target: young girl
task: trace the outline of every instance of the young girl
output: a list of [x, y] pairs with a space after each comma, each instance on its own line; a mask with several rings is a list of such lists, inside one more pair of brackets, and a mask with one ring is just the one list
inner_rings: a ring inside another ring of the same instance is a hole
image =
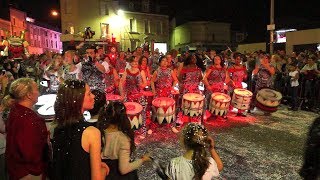
[[142, 70], [145, 74], [148, 87], [150, 85], [151, 75], [150, 69], [148, 65], [148, 58], [145, 56], [141, 56], [139, 60], [139, 68], [141, 72]]
[[121, 179], [134, 180], [138, 179], [136, 170], [144, 163], [151, 160], [150, 159], [149, 155], [145, 155], [138, 159], [134, 161], [130, 161], [131, 156], [135, 149], [134, 138], [134, 133], [131, 127], [130, 121], [128, 119], [126, 113], [126, 108], [123, 103], [119, 102], [111, 102], [107, 105], [100, 111], [97, 125], [104, 133], [105, 137], [104, 141], [105, 145], [101, 155], [103, 160], [110, 168], [110, 172], [106, 179], [111, 180], [116, 180]]
[[[208, 135], [206, 128], [196, 123], [189, 123], [184, 127], [182, 131], [182, 135], [180, 139], [181, 143], [186, 151], [182, 156], [172, 159], [168, 165], [166, 173], [171, 180], [178, 180], [185, 179], [183, 180], [192, 179], [198, 180], [205, 179], [213, 179], [211, 178], [219, 176], [219, 172], [223, 170], [223, 164], [219, 156], [214, 148], [214, 140], [210, 137]], [[207, 157], [207, 153], [206, 148], [208, 148], [210, 152], [211, 157]]]
[[299, 73], [296, 66], [293, 64], [289, 64], [288, 67], [289, 71], [290, 83], [290, 89], [289, 87], [291, 94], [291, 99], [292, 105], [291, 110], [296, 111], [298, 110], [298, 105], [297, 100], [298, 102], [298, 97], [299, 77]]

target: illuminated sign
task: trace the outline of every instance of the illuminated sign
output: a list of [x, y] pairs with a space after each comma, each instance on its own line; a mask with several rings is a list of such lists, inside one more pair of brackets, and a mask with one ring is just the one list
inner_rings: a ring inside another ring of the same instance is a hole
[[286, 32], [298, 31], [295, 29], [285, 29], [283, 30], [279, 30], [275, 31], [276, 35], [276, 43], [285, 43], [286, 41]]

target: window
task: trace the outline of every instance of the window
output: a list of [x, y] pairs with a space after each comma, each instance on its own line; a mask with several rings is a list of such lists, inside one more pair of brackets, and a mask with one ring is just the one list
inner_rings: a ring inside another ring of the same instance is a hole
[[74, 34], [74, 27], [72, 26], [70, 26], [70, 34]]
[[15, 18], [13, 18], [13, 25], [15, 25]]
[[103, 23], [100, 24], [101, 32], [101, 37], [103, 38], [107, 38], [109, 33], [109, 24]]
[[163, 34], [163, 25], [161, 21], [160, 20], [157, 26], [156, 25], [157, 31], [156, 33], [159, 34]]
[[38, 46], [35, 44], [37, 44], [37, 40], [34, 40], [34, 46]]
[[54, 36], [55, 40], [57, 37], [57, 35], [55, 33]]
[[137, 30], [136, 23], [136, 19], [132, 18], [131, 20], [130, 18], [130, 32], [136, 32]]
[[57, 41], [55, 41], [55, 46], [57, 50], [58, 48]]
[[149, 0], [143, 0], [142, 5], [142, 11], [145, 12], [149, 12], [149, 3], [150, 5]]
[[65, 14], [71, 14], [72, 10], [72, 5], [71, 0], [65, 0]]
[[44, 35], [47, 37], [48, 36], [48, 32], [46, 31], [44, 31]]
[[212, 37], [212, 41], [215, 41], [215, 34], [213, 32]]
[[109, 15], [109, 10], [107, 4], [108, 3], [104, 0], [100, 0], [100, 14], [101, 16], [108, 15]]
[[53, 48], [53, 41], [51, 39], [50, 44], [51, 44], [51, 48]]
[[135, 3], [131, 2], [129, 4], [129, 10], [134, 10], [134, 4]]
[[150, 21], [148, 20], [144, 20], [145, 28], [145, 33], [150, 33]]
[[50, 47], [48, 45], [48, 40], [46, 40], [46, 47]]
[[39, 39], [38, 44], [38, 46], [41, 47], [41, 44]]
[[23, 27], [25, 27], [25, 22], [23, 20]]

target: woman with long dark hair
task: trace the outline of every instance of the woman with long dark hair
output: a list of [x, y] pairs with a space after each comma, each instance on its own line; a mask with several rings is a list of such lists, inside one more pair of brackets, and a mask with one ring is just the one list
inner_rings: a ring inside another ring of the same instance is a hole
[[84, 121], [83, 111], [92, 109], [94, 106], [94, 100], [95, 96], [91, 93], [90, 88], [87, 84], [82, 81], [76, 80], [66, 80], [59, 88], [54, 108], [55, 112], [55, 122], [57, 126], [54, 130], [52, 145], [53, 149], [52, 171], [52, 176], [50, 179], [57, 180], [72, 179], [90, 179], [99, 180], [104, 179], [109, 169], [105, 163], [102, 163], [100, 155], [101, 151], [101, 135], [100, 131], [89, 123]]
[[126, 112], [126, 108], [123, 103], [119, 102], [111, 102], [107, 105], [100, 111], [98, 120], [97, 125], [98, 128], [104, 131], [104, 148], [102, 152], [102, 157], [103, 161], [110, 167], [110, 172], [106, 179], [111, 180], [119, 180], [124, 179], [129, 180], [134, 179], [138, 179], [137, 173], [136, 169], [137, 169], [144, 163], [151, 160], [150, 159], [149, 155], [144, 155], [139, 159], [131, 162], [131, 156], [135, 149], [134, 138], [134, 133], [131, 127], [130, 121], [127, 117]]
[[[178, 180], [185, 179], [183, 180], [192, 179], [198, 180], [205, 179], [212, 179], [212, 177], [219, 176], [219, 172], [223, 170], [223, 164], [219, 156], [214, 148], [214, 140], [208, 136], [208, 133], [205, 127], [196, 123], [189, 123], [183, 128], [182, 133], [180, 140], [186, 151], [182, 156], [172, 159], [169, 164], [166, 170], [166, 174], [168, 175], [171, 180]], [[207, 148], [209, 148], [210, 153], [212, 157], [207, 157]]]

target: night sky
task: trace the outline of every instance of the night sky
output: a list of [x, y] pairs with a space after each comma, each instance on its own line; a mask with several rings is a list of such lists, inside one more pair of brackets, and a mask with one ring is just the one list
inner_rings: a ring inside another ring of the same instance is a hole
[[[177, 25], [178, 25], [191, 20], [210, 20], [220, 22], [228, 22], [232, 24], [232, 30], [242, 31], [248, 33], [247, 42], [254, 42], [263, 41], [268, 37], [266, 27], [270, 20], [270, 0], [224, 0], [220, 1], [214, 0], [186, 0], [182, 1], [172, 0], [161, 0], [169, 3], [169, 13], [170, 17], [176, 17]], [[275, 0], [275, 15], [276, 29], [285, 28], [305, 29], [310, 28], [320, 28], [320, 0]], [[11, 2], [19, 5], [21, 9], [26, 11], [28, 15], [42, 21], [47, 22], [56, 26], [60, 26], [60, 22], [58, 18], [50, 17], [50, 9], [59, 9], [59, 0], [11, 0]]]

